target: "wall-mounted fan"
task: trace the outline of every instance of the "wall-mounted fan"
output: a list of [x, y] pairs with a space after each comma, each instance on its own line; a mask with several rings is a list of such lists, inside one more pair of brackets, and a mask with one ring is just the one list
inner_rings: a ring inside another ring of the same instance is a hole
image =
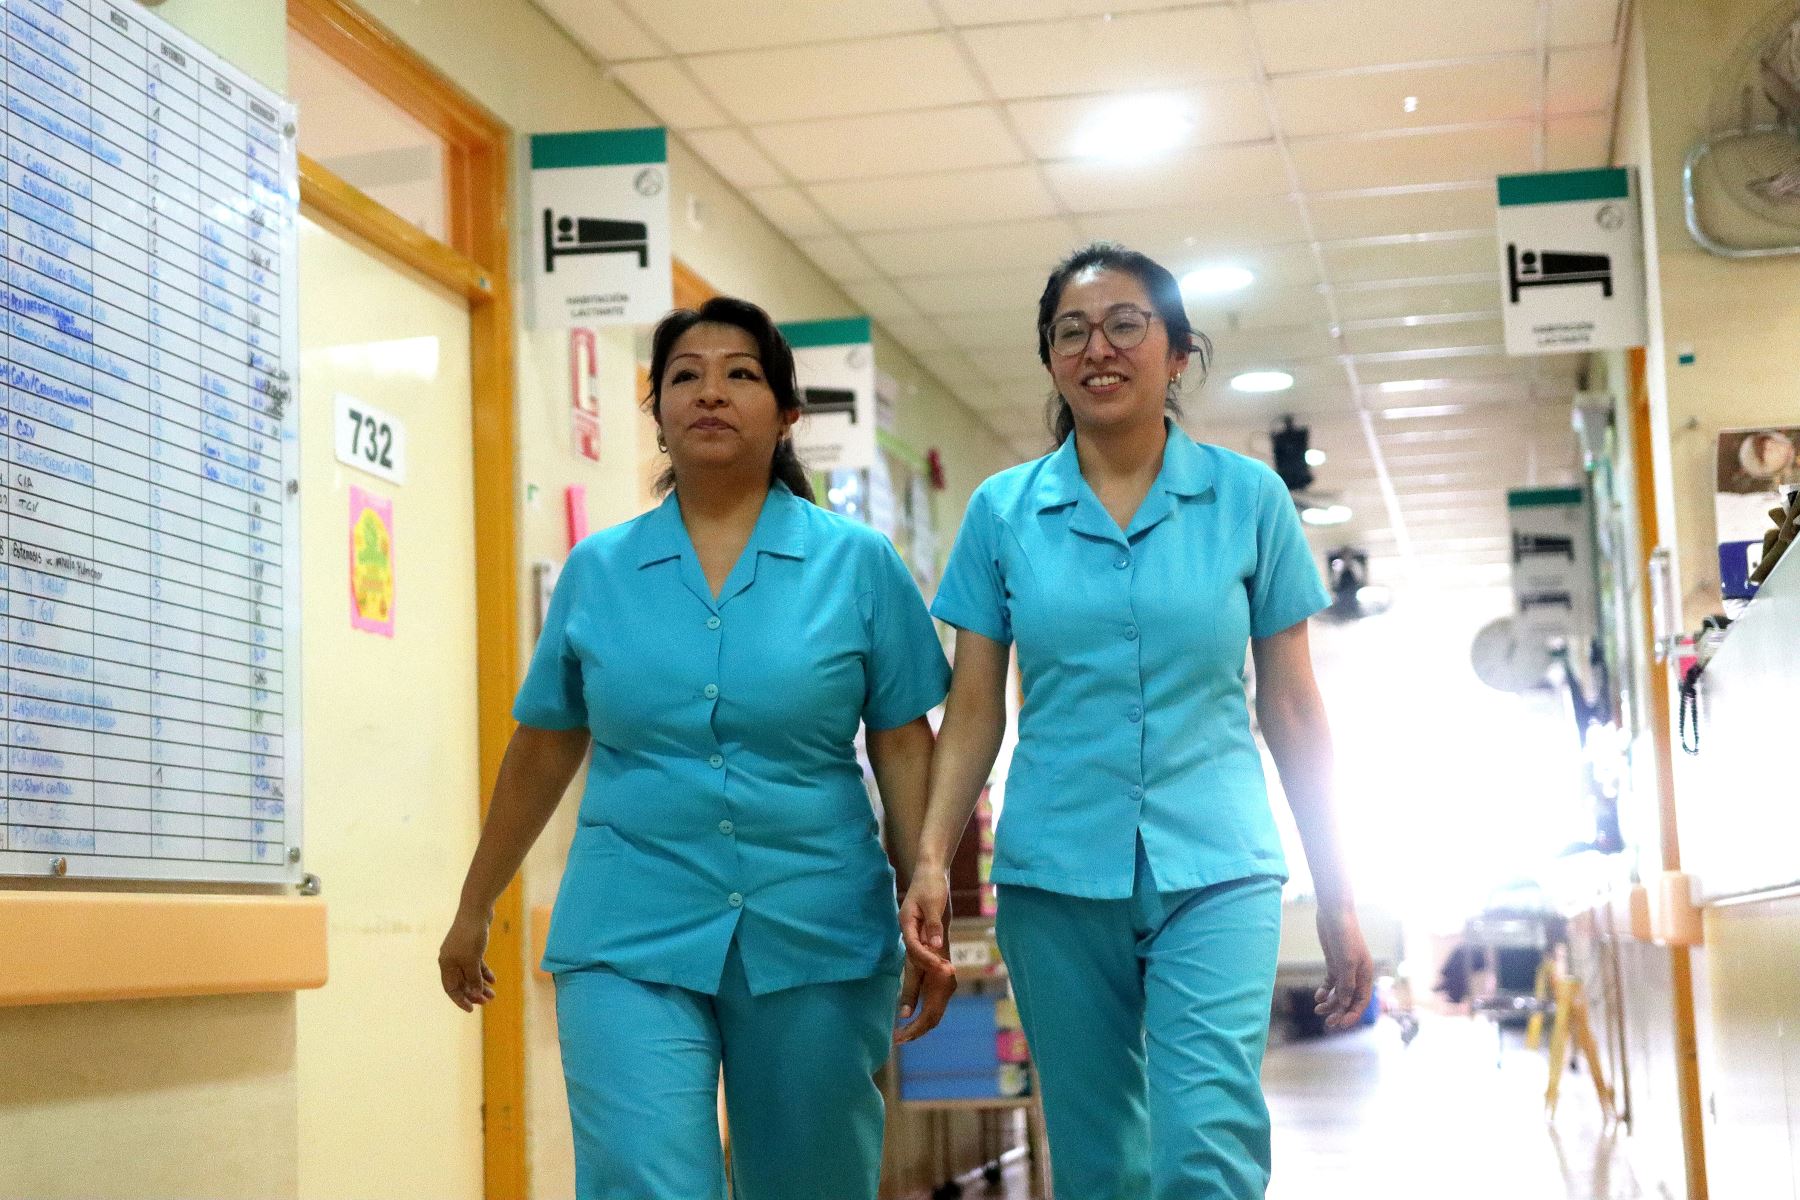
[[1698, 213], [1697, 178], [1704, 173], [1709, 182], [1709, 193], [1717, 191], [1741, 209], [1775, 226], [1800, 232], [1800, 5], [1784, 0], [1746, 38], [1716, 81], [1706, 137], [1687, 154], [1683, 174], [1685, 214], [1690, 234], [1703, 249], [1726, 258], [1754, 258], [1800, 254], [1800, 237], [1771, 245], [1740, 245], [1708, 233]]

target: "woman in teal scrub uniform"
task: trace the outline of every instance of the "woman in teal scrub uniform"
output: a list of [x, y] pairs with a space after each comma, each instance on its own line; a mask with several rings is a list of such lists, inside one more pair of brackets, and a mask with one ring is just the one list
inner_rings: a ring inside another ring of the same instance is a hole
[[[894, 1037], [916, 1036], [935, 1023], [955, 983], [947, 964], [924, 967], [924, 1011], [897, 1036], [893, 1011], [903, 983], [893, 873], [880, 841], [853, 742], [860, 726], [905, 869], [918, 833], [934, 739], [923, 715], [945, 697], [949, 673], [930, 618], [905, 566], [882, 534], [816, 507], [789, 433], [801, 409], [791, 351], [763, 310], [740, 300], [717, 298], [666, 317], [653, 334], [650, 404], [672, 465], [661, 507], [581, 541], [566, 562], [513, 713], [518, 721], [440, 962], [444, 990], [465, 1010], [491, 999], [494, 977], [482, 961], [493, 905], [558, 803], [584, 754], [592, 753], [577, 826], [549, 932], [544, 964], [556, 977], [558, 1023], [575, 1140], [577, 1191], [582, 1200], [722, 1200], [725, 1185], [714, 1097], [723, 1068], [736, 1200], [875, 1200], [885, 1113], [873, 1076]], [[902, 1009], [911, 1016], [922, 976], [909, 968]]]
[[1039, 302], [1038, 350], [1054, 385], [1055, 452], [987, 479], [971, 499], [932, 611], [958, 630], [953, 678], [914, 881], [901, 911], [910, 957], [924, 965], [943, 956], [947, 863], [1001, 745], [1009, 643], [1017, 646], [1024, 698], [991, 871], [999, 893], [997, 931], [1042, 1089], [1057, 1194], [1083, 1200], [1253, 1200], [1264, 1195], [1270, 1171], [1269, 1120], [1259, 1083], [1277, 956], [1284, 861], [1245, 704], [1245, 652], [1254, 657], [1256, 713], [1295, 815], [1319, 894], [1319, 927], [1330, 975], [1316, 1002], [1334, 1029], [1355, 1021], [1369, 1004], [1372, 966], [1357, 923], [1332, 808], [1330, 736], [1309, 660], [1306, 620], [1328, 602], [1286, 488], [1266, 465], [1192, 440], [1170, 420], [1184, 370], [1203, 374], [1211, 346], [1191, 329], [1175, 278], [1147, 256], [1101, 243], [1076, 252], [1055, 269]]

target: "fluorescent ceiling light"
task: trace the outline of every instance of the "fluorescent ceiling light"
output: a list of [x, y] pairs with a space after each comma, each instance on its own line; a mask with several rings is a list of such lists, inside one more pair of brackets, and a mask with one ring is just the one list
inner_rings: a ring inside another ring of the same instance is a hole
[[1393, 408], [1378, 410], [1386, 419], [1405, 419], [1453, 416], [1463, 413], [1470, 406], [1463, 404], [1444, 404]]
[[1378, 390], [1385, 393], [1395, 393], [1428, 390], [1438, 386], [1442, 381], [1434, 379], [1390, 380], [1376, 385]]
[[1174, 98], [1162, 96], [1135, 96], [1122, 99], [1103, 108], [1079, 129], [1074, 139], [1073, 152], [1077, 157], [1127, 161], [1147, 159], [1185, 142], [1193, 128], [1194, 121], [1187, 105]]
[[1216, 295], [1238, 291], [1250, 285], [1256, 276], [1247, 269], [1237, 265], [1220, 264], [1199, 268], [1182, 276], [1180, 287], [1184, 293], [1192, 295]]
[[1293, 386], [1294, 380], [1292, 375], [1284, 371], [1265, 370], [1240, 373], [1231, 379], [1230, 386], [1236, 391], [1250, 393], [1267, 393], [1285, 391]]
[[1323, 450], [1316, 448], [1309, 448], [1305, 455], [1305, 461], [1310, 466], [1323, 466], [1327, 461], [1327, 455]]
[[1308, 524], [1316, 526], [1326, 526], [1339, 525], [1347, 522], [1353, 517], [1353, 512], [1348, 506], [1341, 504], [1333, 504], [1328, 506], [1310, 505], [1301, 510], [1301, 518]]

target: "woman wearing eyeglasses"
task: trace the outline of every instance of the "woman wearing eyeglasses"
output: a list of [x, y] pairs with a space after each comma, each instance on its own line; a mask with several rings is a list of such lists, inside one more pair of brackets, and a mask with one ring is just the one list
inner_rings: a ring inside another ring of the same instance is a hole
[[988, 479], [971, 499], [932, 611], [958, 629], [954, 672], [914, 879], [900, 916], [910, 955], [923, 964], [943, 956], [948, 862], [1002, 743], [1008, 643], [1016, 643], [1025, 694], [991, 872], [999, 892], [997, 931], [1042, 1087], [1057, 1193], [1087, 1200], [1250, 1200], [1264, 1196], [1270, 1169], [1269, 1118], [1259, 1085], [1276, 965], [1285, 864], [1248, 718], [1243, 670], [1247, 648], [1255, 659], [1257, 716], [1295, 815], [1316, 886], [1328, 977], [1316, 1007], [1334, 1029], [1355, 1023], [1369, 1003], [1372, 966], [1357, 923], [1332, 804], [1330, 739], [1308, 652], [1307, 619], [1329, 603], [1284, 485], [1264, 464], [1191, 439], [1171, 420], [1184, 370], [1205, 371], [1211, 344], [1191, 329], [1174, 276], [1147, 256], [1102, 242], [1074, 253], [1053, 271], [1039, 303], [1038, 350], [1054, 385], [1055, 452]]

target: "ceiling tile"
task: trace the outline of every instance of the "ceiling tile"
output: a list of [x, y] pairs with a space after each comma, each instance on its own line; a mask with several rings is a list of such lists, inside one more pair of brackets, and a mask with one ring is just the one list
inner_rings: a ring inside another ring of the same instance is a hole
[[995, 225], [987, 224], [925, 230], [862, 234], [858, 241], [862, 249], [881, 270], [894, 277], [953, 274], [983, 269], [1036, 269], [1047, 275], [1052, 265], [1077, 245], [1080, 239], [1072, 223], [1064, 218], [1046, 218]]
[[1618, 88], [1618, 53], [1613, 47], [1604, 47], [1553, 51], [1550, 55], [1547, 82], [1547, 112], [1551, 115], [1591, 113], [1610, 110], [1614, 104]]
[[1551, 44], [1558, 47], [1612, 42], [1617, 28], [1620, 0], [1552, 0], [1550, 31]]
[[1493, 282], [1361, 289], [1339, 288], [1334, 290], [1339, 316], [1346, 321], [1480, 311], [1497, 307], [1501, 302], [1502, 290], [1497, 277]]
[[576, 40], [603, 62], [616, 62], [626, 59], [656, 57], [666, 52], [619, 4], [609, 0], [534, 0], [535, 4], [553, 18]]
[[1187, 310], [1196, 328], [1215, 338], [1223, 338], [1232, 330], [1288, 327], [1298, 324], [1329, 321], [1329, 314], [1324, 295], [1312, 287], [1281, 290], [1254, 286], [1244, 292], [1225, 298], [1187, 298]]
[[937, 28], [938, 22], [926, 0], [857, 0], [856, 4], [820, 3], [815, 0], [760, 0], [754, 4], [722, 4], [714, 0], [634, 0], [643, 22], [676, 53], [685, 54], [888, 35]]
[[1305, 224], [1297, 201], [1287, 195], [1246, 198], [1223, 198], [1200, 205], [1190, 203], [1162, 208], [1079, 216], [1074, 220], [1083, 239], [1118, 241], [1156, 256], [1181, 248], [1201, 250], [1267, 243], [1295, 242], [1305, 240]]
[[1282, 3], [1254, 4], [1248, 8], [1268, 72], [1274, 74], [1459, 58], [1533, 49], [1536, 42], [1538, 0], [1484, 0], [1480, 3], [1445, 4], [1440, 0], [1293, 0]]
[[1036, 360], [1036, 292], [1006, 304], [944, 318], [939, 322], [957, 345], [971, 352], [997, 352], [1025, 359], [1041, 371], [1043, 366]]
[[1547, 170], [1574, 170], [1609, 166], [1611, 161], [1612, 120], [1610, 116], [1558, 118], [1548, 123], [1545, 166]]
[[1326, 240], [1493, 228], [1495, 223], [1496, 199], [1492, 181], [1459, 188], [1394, 194], [1309, 197], [1307, 201], [1316, 234]]
[[786, 186], [751, 189], [744, 193], [772, 224], [791, 239], [825, 235], [832, 232], [829, 222], [815, 204], [799, 189]]
[[[1248, 290], [1264, 292], [1287, 292], [1314, 288], [1320, 281], [1316, 262], [1309, 245], [1290, 243], [1282, 245], [1245, 246], [1227, 251], [1215, 250], [1203, 245], [1171, 251], [1156, 257], [1179, 278], [1195, 268], [1216, 265], [1236, 265], [1250, 270], [1256, 278]], [[1197, 296], [1189, 299], [1192, 304], [1207, 304], [1213, 297]]]
[[843, 284], [844, 290], [866, 314], [883, 323], [916, 319], [921, 315], [916, 307], [886, 280], [875, 278], [847, 282]]
[[724, 112], [711, 102], [673, 60], [661, 59], [651, 61], [623, 63], [614, 68], [618, 80], [666, 124], [678, 130], [728, 124], [728, 119]]
[[1178, 10], [1091, 17], [1065, 21], [969, 29], [964, 41], [997, 94], [1004, 99], [1103, 92], [1132, 92], [1170, 88], [1208, 80], [1250, 76], [1251, 68], [1239, 18], [1230, 7], [1197, 7]]
[[782, 173], [737, 129], [724, 128], [689, 132], [684, 138], [698, 155], [730, 184], [740, 190], [776, 185], [783, 182]]
[[992, 106], [969, 106], [759, 126], [753, 131], [760, 145], [797, 180], [805, 182], [938, 172], [1016, 163], [1024, 159], [1015, 140]]
[[1086, 161], [1058, 162], [1045, 167], [1052, 186], [1070, 209], [1078, 213], [1095, 213], [1190, 204], [1200, 208], [1220, 197], [1273, 196], [1288, 192], [1287, 178], [1278, 152], [1272, 145], [1226, 146], [1138, 166]]
[[915, 356], [947, 350], [953, 345], [937, 323], [927, 318], [920, 318], [881, 321], [881, 328]]
[[798, 239], [797, 244], [803, 253], [830, 276], [842, 284], [878, 278], [880, 272], [847, 240], [835, 234], [822, 237]]
[[1309, 191], [1329, 191], [1428, 183], [1488, 181], [1497, 175], [1533, 171], [1533, 129], [1528, 123], [1514, 125], [1351, 139], [1334, 138], [1293, 142], [1291, 150], [1302, 184]]
[[972, 224], [986, 221], [1048, 217], [1056, 206], [1031, 167], [996, 168], [952, 174], [940, 174], [818, 184], [809, 189], [820, 205], [847, 230], [862, 232], [922, 228], [938, 225]]
[[947, 34], [925, 34], [799, 47], [708, 55], [693, 59], [694, 70], [714, 96], [740, 120], [748, 124], [849, 115], [971, 103], [982, 99], [981, 89]]
[[1359, 381], [1366, 384], [1419, 379], [1493, 380], [1500, 386], [1507, 386], [1525, 371], [1520, 359], [1509, 358], [1501, 354], [1492, 354], [1382, 361], [1359, 360], [1356, 365]]
[[[1270, 127], [1259, 89], [1249, 80], [1233, 80], [1178, 92], [1156, 93], [1157, 98], [1192, 126], [1178, 148], [1260, 140], [1270, 137]], [[1116, 94], [1017, 101], [1006, 106], [1032, 154], [1041, 159], [1052, 160], [1078, 157], [1082, 153], [1081, 138], [1094, 121], [1106, 119], [1108, 110], [1119, 102]]]
[[[1295, 136], [1425, 127], [1535, 117], [1537, 101], [1537, 65], [1534, 55], [1520, 55], [1497, 60], [1367, 73], [1308, 75], [1272, 79], [1270, 86], [1276, 100], [1284, 134]], [[1407, 98], [1417, 99], [1416, 111], [1406, 112]]]
[[1485, 231], [1472, 237], [1447, 238], [1392, 244], [1325, 244], [1323, 250], [1330, 279], [1337, 282], [1440, 277], [1490, 270], [1499, 273], [1495, 235]]
[[941, 7], [951, 22], [963, 26], [974, 26], [1063, 19], [1074, 17], [1131, 12], [1189, 6], [1194, 0], [942, 0]]
[[1325, 323], [1259, 328], [1240, 328], [1228, 331], [1214, 330], [1208, 335], [1213, 339], [1219, 370], [1244, 369], [1259, 361], [1287, 361], [1329, 358], [1338, 353], [1338, 348]]
[[1044, 273], [1033, 271], [922, 277], [901, 281], [899, 287], [925, 314], [943, 316], [1017, 307], [1027, 303], [1034, 303], [1044, 286]]
[[1488, 346], [1504, 343], [1504, 332], [1497, 312], [1483, 319], [1445, 324], [1358, 329], [1345, 331], [1345, 343], [1350, 352], [1357, 355], [1426, 349], [1441, 346]]

